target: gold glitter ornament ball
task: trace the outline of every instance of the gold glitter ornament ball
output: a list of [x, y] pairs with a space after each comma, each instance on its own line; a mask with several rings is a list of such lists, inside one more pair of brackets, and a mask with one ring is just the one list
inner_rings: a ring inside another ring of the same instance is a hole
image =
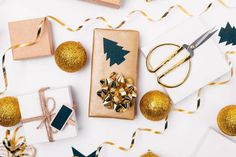
[[140, 109], [145, 118], [149, 119], [147, 120], [158, 121], [164, 119], [167, 117], [171, 107], [171, 101], [169, 97], [165, 94], [157, 90], [153, 90], [155, 91], [150, 91], [143, 96], [140, 102]]
[[218, 114], [217, 121], [219, 127], [221, 131], [227, 135], [232, 136], [236, 136], [236, 105], [231, 105], [227, 106], [222, 109], [221, 110]]
[[10, 127], [15, 125], [20, 122], [21, 118], [20, 110], [19, 108], [19, 104], [17, 98], [13, 97], [5, 97], [0, 99], [0, 125], [6, 127]]
[[61, 68], [63, 71], [68, 72], [76, 72], [80, 70], [86, 63], [87, 57], [86, 52], [84, 48], [81, 44], [80, 42], [71, 41], [67, 41], [58, 46], [55, 53], [55, 59], [56, 63], [60, 69]]
[[146, 153], [139, 157], [159, 157], [159, 156], [155, 154], [150, 151]]

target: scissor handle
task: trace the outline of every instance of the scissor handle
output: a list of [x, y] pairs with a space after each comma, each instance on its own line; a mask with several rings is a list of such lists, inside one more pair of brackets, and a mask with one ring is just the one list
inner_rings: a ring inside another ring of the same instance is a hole
[[191, 58], [190, 54], [189, 56], [185, 57], [178, 62], [172, 66], [159, 76], [160, 79], [169, 74], [169, 73], [173, 71], [183, 64], [187, 61], [191, 59]]
[[[159, 84], [165, 87], [170, 88], [175, 88], [180, 86], [185, 83], [189, 76], [191, 71], [191, 65], [192, 67], [191, 60], [191, 55], [188, 55], [188, 56], [182, 59], [178, 62], [168, 69], [163, 73], [158, 76], [157, 80]], [[170, 43], [165, 43], [156, 46], [152, 49], [150, 51], [147, 57], [146, 62], [146, 66], [149, 72], [154, 73], [161, 69], [166, 63], [170, 62], [171, 58], [172, 59], [184, 49], [184, 47], [176, 44]], [[164, 46], [173, 46], [177, 47], [177, 50], [175, 51], [166, 58], [160, 65], [155, 68], [153, 68], [150, 62], [150, 59], [155, 51], [157, 49]], [[188, 71], [184, 78], [179, 83], [171, 85], [166, 83], [162, 82], [162, 78], [163, 78], [171, 72], [178, 68], [179, 66], [188, 61]]]
[[[154, 73], [156, 72], [161, 68], [173, 58], [181, 51], [184, 49], [182, 46], [176, 44], [170, 43], [163, 43], [165, 44], [161, 44], [156, 46], [152, 49], [150, 51], [147, 56], [146, 62], [146, 66], [149, 72]], [[161, 48], [159, 47], [163, 47], [165, 46], [174, 46], [178, 48], [176, 51], [175, 51], [164, 60], [160, 65], [155, 68], [153, 68], [150, 62], [150, 59], [154, 53], [156, 49]]]
[[[191, 57], [189, 57], [189, 59], [182, 63], [180, 64], [175, 68], [173, 68], [175, 65], [160, 76], [157, 78], [157, 82], [161, 85], [167, 88], [176, 88], [180, 86], [186, 82], [190, 75], [192, 66]], [[178, 67], [182, 64], [186, 62], [187, 61], [188, 61], [188, 71], [184, 78], [179, 82], [180, 83], [169, 85], [171, 84], [167, 84], [162, 81], [162, 78], [166, 76], [170, 71], [172, 71]], [[176, 66], [178, 64], [177, 62]]]

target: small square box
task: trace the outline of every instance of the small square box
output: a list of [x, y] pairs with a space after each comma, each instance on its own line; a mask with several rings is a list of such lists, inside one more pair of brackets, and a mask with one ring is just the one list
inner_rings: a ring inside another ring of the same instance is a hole
[[120, 8], [121, 2], [121, 0], [84, 0], [86, 1], [99, 4], [104, 5], [115, 8]]
[[[17, 97], [18, 99], [19, 104], [21, 113], [23, 134], [26, 138], [28, 143], [31, 144], [35, 144], [49, 142], [48, 134], [46, 125], [47, 121], [44, 121], [42, 127], [38, 128], [39, 124], [42, 122], [44, 114], [43, 110], [40, 104], [41, 104], [42, 99], [39, 94], [39, 92], [34, 92], [32, 93], [24, 94]], [[63, 104], [74, 109], [75, 107], [74, 103], [73, 103], [71, 87], [69, 86], [64, 86], [66, 87], [52, 88], [49, 89], [44, 92], [44, 101], [46, 102], [46, 106], [51, 113], [51, 119], [53, 119], [55, 114], [59, 111]], [[69, 138], [76, 137], [77, 135], [77, 126], [76, 115], [73, 111], [73, 113], [70, 119], [74, 121], [74, 125], [68, 123], [63, 130], [55, 132], [54, 128], [52, 134], [53, 141], [56, 141]], [[48, 102], [49, 98], [54, 100], [55, 102], [55, 108], [53, 107], [52, 102]]]
[[[13, 54], [13, 59], [16, 60], [28, 59], [30, 58], [41, 57], [51, 55], [53, 54], [53, 46], [51, 32], [50, 24], [48, 20], [46, 18], [41, 36], [36, 44], [30, 46], [19, 48], [12, 50]], [[45, 18], [43, 17], [44, 18], [39, 18], [26, 20], [13, 22], [9, 22], [9, 31], [10, 35], [11, 43], [12, 46], [18, 44], [29, 43], [35, 41], [40, 23]]]

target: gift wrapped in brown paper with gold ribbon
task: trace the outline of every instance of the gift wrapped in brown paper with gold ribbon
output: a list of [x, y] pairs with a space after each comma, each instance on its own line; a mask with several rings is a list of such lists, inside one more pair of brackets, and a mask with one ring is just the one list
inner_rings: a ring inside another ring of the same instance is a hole
[[89, 114], [90, 117], [98, 117], [111, 118], [128, 119], [132, 120], [135, 116], [135, 106], [137, 91], [136, 86], [137, 80], [138, 60], [139, 38], [139, 32], [132, 30], [121, 30], [99, 29], [94, 29], [94, 37], [91, 73], [90, 97]]
[[52, 39], [51, 26], [47, 18], [46, 20], [44, 16], [41, 18], [29, 19], [25, 20], [10, 22], [9, 23], [9, 32], [12, 46], [19, 44], [22, 44], [35, 42], [36, 38], [39, 28], [40, 24], [44, 21], [44, 23], [42, 31], [40, 37], [34, 45], [28, 46], [19, 47], [15, 49], [12, 49], [13, 55], [13, 59], [16, 60], [20, 60], [38, 57], [48, 56], [53, 54], [53, 43]]
[[116, 8], [120, 8], [121, 2], [121, 0], [84, 0], [92, 3], [94, 3], [104, 5], [110, 7]]

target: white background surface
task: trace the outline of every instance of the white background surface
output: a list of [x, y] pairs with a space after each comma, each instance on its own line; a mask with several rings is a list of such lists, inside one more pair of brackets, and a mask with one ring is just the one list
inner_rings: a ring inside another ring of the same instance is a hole
[[[6, 95], [17, 95], [34, 91], [43, 86], [59, 86], [72, 85], [74, 98], [79, 106], [78, 117], [79, 126], [78, 131], [79, 135], [75, 138], [56, 142], [36, 145], [38, 152], [37, 157], [44, 157], [54, 156], [61, 157], [68, 157], [72, 156], [71, 145], [86, 155], [92, 152], [104, 141], [110, 140], [115, 142], [120, 145], [128, 147], [131, 139], [131, 134], [139, 127], [146, 127], [160, 130], [163, 126], [163, 122], [151, 122], [143, 118], [137, 106], [137, 115], [135, 121], [129, 121], [110, 119], [106, 119], [88, 118], [88, 107], [91, 57], [92, 39], [92, 35], [94, 27], [100, 27], [105, 28], [104, 24], [94, 21], [88, 23], [85, 28], [79, 32], [75, 33], [68, 32], [53, 22], [53, 34], [55, 47], [65, 41], [72, 40], [79, 41], [86, 47], [88, 54], [88, 62], [85, 68], [79, 72], [72, 74], [66, 73], [57, 68], [53, 57], [49, 57], [24, 61], [12, 61], [11, 52], [7, 57], [7, 63], [9, 78], [9, 89]], [[194, 115], [186, 115], [181, 113], [171, 112], [169, 118], [169, 129], [162, 135], [154, 135], [147, 133], [138, 133], [135, 146], [130, 152], [125, 153], [108, 146], [104, 148], [101, 154], [102, 157], [137, 157], [146, 152], [147, 149], [151, 149], [156, 153], [163, 157], [191, 157], [198, 146], [201, 144], [202, 138], [209, 126], [218, 130], [216, 123], [216, 117], [219, 110], [224, 106], [230, 104], [234, 104], [236, 100], [235, 95], [236, 79], [234, 78], [229, 84], [218, 87], [208, 87], [203, 90], [202, 97], [202, 105], [199, 111]], [[142, 0], [128, 0], [124, 1], [122, 8], [118, 10], [113, 9], [82, 2], [77, 0], [0, 0], [0, 45], [2, 51], [10, 45], [7, 22], [13, 21], [46, 16], [51, 15], [58, 17], [69, 25], [74, 28], [88, 17], [105, 16], [113, 25], [118, 24], [131, 10], [140, 9], [144, 10], [153, 17], [158, 18], [172, 5], [178, 3], [183, 5], [194, 14], [198, 13], [208, 5], [209, 0], [176, 0], [156, 0], [148, 5]], [[141, 35], [141, 47], [151, 41], [159, 34], [164, 32], [178, 23], [188, 18], [176, 8], [166, 19], [160, 22], [152, 23], [147, 21], [138, 15], [134, 15], [122, 29], [135, 29], [140, 31]], [[139, 101], [143, 94], [152, 89], [161, 89], [156, 83], [155, 77], [147, 72], [145, 65], [145, 58], [140, 54], [139, 79]], [[193, 96], [184, 102], [177, 105], [189, 109], [195, 109], [195, 101]], [[225, 10], [220, 5], [215, 5], [208, 14]], [[214, 22], [218, 20], [219, 16], [210, 16]], [[1, 128], [0, 131], [2, 138], [5, 130]], [[236, 56], [231, 56], [234, 63], [236, 63]]]
[[[206, 135], [204, 141], [201, 146], [201, 148], [197, 151], [196, 156], [197, 157], [208, 156], [212, 157], [217, 156], [232, 156], [232, 153], [236, 154], [235, 144], [231, 141], [226, 138], [225, 138], [219, 134], [215, 131], [213, 130], [209, 130], [209, 131]], [[214, 144], [214, 148], [212, 147]], [[224, 143], [224, 145], [221, 144]], [[211, 150], [215, 149], [214, 150], [214, 151]], [[224, 149], [224, 151], [221, 150]]]

